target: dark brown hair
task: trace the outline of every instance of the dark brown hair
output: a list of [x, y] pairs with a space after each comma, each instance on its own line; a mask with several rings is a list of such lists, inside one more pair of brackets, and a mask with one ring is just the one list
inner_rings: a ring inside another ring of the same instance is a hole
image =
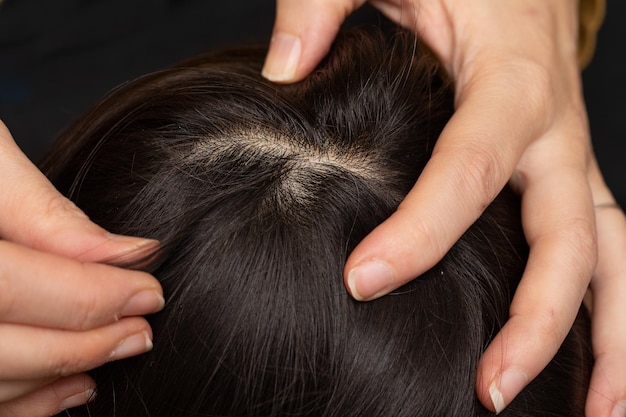
[[[477, 363], [481, 353], [506, 320], [511, 297], [525, 265], [527, 250], [519, 220], [519, 200], [506, 188], [437, 266], [392, 294], [367, 304], [352, 300], [343, 286], [342, 271], [347, 255], [363, 237], [393, 212], [420, 174], [443, 127], [453, 112], [453, 91], [436, 62], [408, 32], [361, 29], [341, 32], [326, 60], [304, 82], [286, 86], [273, 85], [259, 75], [266, 48], [252, 47], [211, 53], [124, 85], [100, 102], [61, 137], [41, 166], [55, 184], [96, 222], [114, 232], [160, 239], [163, 247], [148, 266], [163, 285], [168, 304], [162, 312], [150, 317], [155, 339], [155, 350], [139, 357], [109, 364], [92, 372], [100, 388], [94, 403], [68, 413], [76, 417], [269, 416], [361, 417], [484, 416], [492, 414], [478, 403], [474, 390]], [[518, 416], [582, 416], [591, 363], [586, 315], [582, 311], [579, 320], [553, 362], [501, 415]]]

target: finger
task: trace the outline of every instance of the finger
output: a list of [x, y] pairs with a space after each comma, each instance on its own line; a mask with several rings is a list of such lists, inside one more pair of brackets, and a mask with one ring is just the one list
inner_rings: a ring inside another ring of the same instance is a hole
[[[42, 380], [75, 374], [100, 366], [108, 361], [117, 360], [147, 352], [152, 348], [152, 334], [148, 324], [143, 318], [128, 318], [107, 326], [83, 332], [67, 331], [6, 324], [0, 324], [0, 330], [4, 342], [0, 346], [0, 378], [4, 381], [25, 381], [21, 384], [24, 388], [33, 389], [26, 381], [30, 380]], [[0, 385], [5, 391], [0, 390], [0, 402], [16, 396], [16, 392], [8, 392], [8, 387]], [[19, 340], [19, 344], [10, 342]]]
[[122, 317], [152, 313], [160, 310], [164, 304], [161, 287], [157, 281], [148, 274], [137, 271], [130, 271], [105, 265], [84, 263], [50, 254], [39, 252], [5, 241], [0, 241], [0, 289], [0, 322], [21, 323], [36, 326], [63, 329], [79, 330], [95, 328], [115, 321]]
[[420, 30], [418, 26], [418, 18], [421, 18], [421, 20], [433, 23], [437, 20], [435, 15], [430, 12], [432, 6], [428, 4], [424, 4], [415, 1], [405, 2], [397, 2], [386, 0], [369, 0], [369, 4], [377, 9], [389, 19], [394, 22], [411, 30], [416, 33], [420, 33], [422, 36], [427, 34], [425, 30]]
[[363, 4], [366, 0], [320, 0], [312, 1], [290, 0], [278, 0], [275, 24], [269, 50], [263, 70], [263, 76], [274, 82], [287, 83], [299, 81], [309, 74], [327, 53], [333, 40], [338, 32], [340, 26], [348, 15]]
[[477, 382], [477, 393], [482, 403], [487, 407], [498, 412], [502, 411], [514, 398], [553, 358], [572, 325], [588, 285], [596, 261], [595, 228], [593, 208], [585, 171], [570, 166], [557, 155], [548, 155], [553, 159], [551, 164], [541, 160], [538, 166], [549, 167], [542, 172], [538, 170], [524, 191], [522, 208], [524, 228], [531, 249], [527, 266], [510, 308], [510, 318], [488, 347], [480, 361]]
[[48, 417], [63, 411], [86, 403], [95, 397], [95, 383], [92, 378], [85, 374], [80, 374], [59, 379], [34, 392], [22, 396], [16, 399], [0, 404], [0, 415], [7, 417]]
[[[626, 329], [626, 271], [626, 219], [622, 210], [615, 206], [604, 205], [596, 208], [596, 214], [598, 233], [598, 264], [591, 286], [593, 294], [592, 324], [592, 336], [595, 361], [586, 404], [586, 415], [620, 417], [626, 416], [626, 332], [622, 329]], [[613, 201], [611, 196], [609, 199], [595, 200], [601, 203]]]
[[442, 133], [433, 152], [417, 183], [393, 215], [365, 238], [350, 255], [344, 273], [346, 284], [352, 296], [359, 300], [370, 300], [386, 294], [422, 273], [438, 262], [449, 249], [479, 216], [507, 182], [525, 146], [536, 133], [527, 117], [521, 116], [513, 104], [529, 100], [525, 94], [515, 88], [508, 79], [493, 77], [476, 82]]
[[154, 247], [157, 243], [151, 240], [110, 234], [90, 221], [84, 213], [59, 193], [45, 177], [28, 159], [20, 150], [14, 141], [5, 125], [0, 121], [0, 196], [0, 237], [35, 249], [70, 257], [85, 261], [98, 261], [120, 258], [138, 251], [147, 246]]

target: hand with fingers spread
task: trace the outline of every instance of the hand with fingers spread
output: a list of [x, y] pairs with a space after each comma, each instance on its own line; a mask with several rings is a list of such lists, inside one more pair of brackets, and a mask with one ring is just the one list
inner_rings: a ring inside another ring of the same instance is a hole
[[0, 415], [37, 417], [50, 415], [87, 402], [95, 389], [94, 380], [82, 373], [106, 362], [147, 352], [152, 347], [152, 332], [146, 320], [136, 316], [159, 311], [163, 305], [162, 291], [158, 282], [148, 274], [95, 263], [106, 259], [126, 259], [156, 248], [158, 241], [112, 235], [89, 221], [83, 213], [61, 195], [20, 151], [6, 127], [0, 122], [0, 275]]
[[[593, 344], [596, 360], [586, 408], [590, 416], [626, 416], [626, 325], [626, 219], [615, 203], [597, 167], [590, 142], [577, 57], [578, 2], [572, 1], [514, 0], [509, 2], [449, 0], [378, 0], [369, 2], [393, 20], [415, 31], [440, 59], [456, 86], [456, 112], [440, 137], [431, 158], [420, 179], [394, 215], [372, 232], [351, 254], [345, 268], [346, 285], [355, 298], [369, 301], [392, 291], [434, 265], [475, 220], [509, 180], [521, 195], [524, 230], [531, 249], [527, 267], [510, 309], [510, 318], [485, 352], [478, 371], [477, 393], [484, 406], [499, 413], [554, 356], [571, 326], [588, 286], [593, 290]], [[272, 81], [283, 83], [295, 82], [305, 77], [325, 55], [338, 29], [348, 14], [363, 4], [365, 0], [278, 0], [276, 23], [263, 74]]]

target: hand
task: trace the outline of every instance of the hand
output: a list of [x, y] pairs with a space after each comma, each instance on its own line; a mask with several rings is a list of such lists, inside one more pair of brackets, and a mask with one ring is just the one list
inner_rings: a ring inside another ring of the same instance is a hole
[[95, 390], [94, 381], [83, 372], [110, 361], [142, 353], [152, 348], [152, 332], [145, 319], [133, 316], [159, 311], [163, 305], [162, 289], [157, 281], [146, 273], [121, 269], [94, 262], [144, 254], [158, 245], [156, 241], [113, 235], [91, 223], [85, 215], [68, 200], [61, 196], [48, 181], [20, 151], [4, 124], [0, 122], [0, 247], [0, 383], [0, 415], [37, 417], [50, 415], [86, 402]]
[[[501, 411], [552, 358], [572, 325], [584, 294], [591, 282], [596, 307], [593, 313], [593, 347], [597, 359], [586, 408], [594, 416], [609, 416], [613, 409], [626, 413], [626, 338], [622, 330], [626, 324], [626, 221], [622, 210], [601, 208], [594, 210], [594, 205], [614, 202], [601, 177], [592, 152], [576, 57], [577, 1], [512, 0], [507, 2], [450, 0], [378, 0], [370, 2], [394, 21], [418, 32], [456, 82], [456, 112], [444, 130], [421, 177], [395, 213], [363, 240], [350, 256], [345, 267], [346, 286], [354, 297], [364, 301], [386, 294], [436, 264], [509, 180], [522, 196], [522, 212], [525, 235], [531, 247], [528, 264], [510, 310], [510, 318], [483, 355], [478, 369], [477, 394], [488, 409]], [[279, 0], [273, 37], [263, 74], [272, 81], [288, 83], [304, 78], [325, 55], [342, 21], [365, 0]], [[596, 268], [598, 243], [602, 254]]]

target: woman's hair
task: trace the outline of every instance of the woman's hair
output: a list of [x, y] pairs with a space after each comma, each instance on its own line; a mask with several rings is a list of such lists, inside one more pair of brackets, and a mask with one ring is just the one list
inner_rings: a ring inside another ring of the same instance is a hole
[[[507, 319], [510, 301], [523, 270], [528, 251], [520, 224], [518, 198], [506, 188], [437, 266], [390, 295], [368, 303], [354, 301], [343, 287], [342, 272], [347, 255], [371, 230], [391, 215], [419, 176], [445, 123], [453, 113], [453, 90], [435, 59], [406, 31], [363, 28], [341, 32], [327, 58], [305, 81], [292, 85], [275, 85], [259, 76], [266, 49], [256, 46], [211, 53], [123, 85], [99, 103], [61, 137], [41, 165], [54, 184], [99, 224], [113, 232], [159, 239], [163, 247], [148, 260], [147, 268], [161, 281], [168, 303], [163, 311], [148, 318], [154, 330], [155, 350], [138, 357], [108, 364], [92, 372], [99, 388], [94, 403], [68, 413], [72, 416], [161, 417], [185, 416], [290, 417], [486, 416], [492, 414], [479, 404], [474, 389], [480, 355]], [[582, 416], [591, 363], [587, 317], [584, 311], [556, 357], [501, 415], [516, 416]]]

